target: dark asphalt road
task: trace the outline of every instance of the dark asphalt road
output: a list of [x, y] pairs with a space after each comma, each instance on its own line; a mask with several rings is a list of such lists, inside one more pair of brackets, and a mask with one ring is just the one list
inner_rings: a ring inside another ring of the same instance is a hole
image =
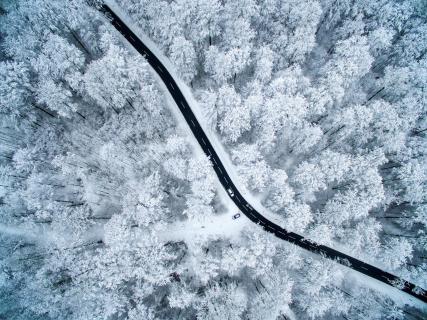
[[427, 303], [427, 295], [425, 290], [415, 290], [415, 285], [398, 277], [371, 265], [328, 247], [317, 244], [293, 232], [289, 232], [267, 219], [255, 210], [251, 206], [242, 196], [239, 191], [233, 183], [206, 135], [202, 129], [179, 88], [170, 74], [164, 66], [159, 60], [107, 5], [103, 5], [102, 10], [109, 18], [112, 24], [150, 64], [162, 79], [186, 120], [198, 142], [211, 161], [214, 169], [221, 183], [226, 190], [231, 189], [235, 194], [231, 198], [236, 205], [251, 221], [262, 226], [265, 231], [272, 233], [279, 238], [294, 244], [311, 252], [322, 255], [352, 269], [390, 285], [395, 282], [404, 283], [403, 288], [399, 289]]

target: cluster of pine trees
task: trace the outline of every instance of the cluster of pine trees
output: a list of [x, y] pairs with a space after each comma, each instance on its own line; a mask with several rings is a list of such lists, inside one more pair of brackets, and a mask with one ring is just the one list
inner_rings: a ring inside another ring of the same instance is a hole
[[426, 229], [427, 169], [425, 151], [427, 97], [425, 89], [427, 82], [427, 9], [425, 1], [301, 0], [236, 0], [232, 1], [206, 0], [156, 1], [118, 0], [122, 7], [171, 59], [182, 76], [193, 88], [213, 130], [220, 134], [242, 179], [251, 190], [262, 197], [264, 205], [279, 215], [285, 228], [301, 233], [323, 244], [344, 246], [346, 251], [355, 256], [407, 277], [425, 286], [427, 238]]
[[[309, 256], [301, 250], [270, 235], [254, 225], [244, 229], [238, 237], [225, 238], [208, 232], [189, 241], [170, 236], [177, 222], [203, 225], [209, 217], [223, 213], [210, 162], [194, 153], [187, 137], [180, 130], [162, 91], [145, 59], [129, 51], [112, 26], [96, 9], [83, 0], [5, 0], [0, 7], [0, 318], [13, 319], [291, 319], [295, 318], [354, 319], [417, 319], [419, 313], [356, 281], [349, 270], [323, 258]], [[167, 53], [185, 81], [193, 86], [215, 130], [222, 135], [243, 180], [264, 198], [264, 205], [281, 215], [286, 226], [324, 243], [347, 245], [356, 256], [366, 256], [423, 286], [424, 261], [424, 131], [425, 43], [425, 8], [416, 3], [321, 2], [305, 1], [185, 1], [164, 1], [122, 0], [118, 2]]]

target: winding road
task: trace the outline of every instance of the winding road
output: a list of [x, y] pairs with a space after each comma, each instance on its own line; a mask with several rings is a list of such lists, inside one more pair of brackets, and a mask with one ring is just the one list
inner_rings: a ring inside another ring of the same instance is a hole
[[[209, 158], [217, 175], [220, 182], [238, 208], [244, 214], [253, 222], [261, 226], [264, 230], [273, 234], [277, 237], [296, 245], [311, 252], [324, 256], [350, 268], [389, 285], [396, 283], [402, 284], [399, 289], [427, 303], [427, 295], [426, 291], [407, 281], [387, 272], [331, 248], [313, 242], [296, 233], [289, 232], [276, 224], [268, 220], [253, 208], [243, 197], [232, 181], [220, 159], [211, 144], [174, 79], [162, 63], [149, 49], [105, 3], [101, 8], [102, 12], [107, 15], [111, 23], [147, 61], [158, 74], [166, 86], [183, 115], [192, 132], [205, 153]], [[231, 195], [231, 190], [234, 195]]]

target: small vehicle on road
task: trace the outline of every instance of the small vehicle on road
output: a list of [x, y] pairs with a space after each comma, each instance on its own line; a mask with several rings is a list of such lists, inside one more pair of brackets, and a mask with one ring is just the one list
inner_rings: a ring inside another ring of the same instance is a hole
[[232, 216], [233, 221], [234, 220], [237, 219], [242, 215], [240, 213], [236, 213], [236, 214]]
[[228, 188], [227, 191], [231, 197], [234, 197], [234, 193], [232, 189], [230, 188]]

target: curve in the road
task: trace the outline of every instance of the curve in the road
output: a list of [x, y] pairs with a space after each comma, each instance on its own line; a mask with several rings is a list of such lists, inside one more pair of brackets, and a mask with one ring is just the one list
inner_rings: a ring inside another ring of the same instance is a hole
[[[183, 115], [185, 119], [203, 150], [211, 161], [214, 169], [221, 183], [235, 204], [251, 221], [262, 226], [265, 231], [272, 233], [279, 238], [294, 244], [311, 252], [324, 256], [350, 268], [389, 285], [400, 284], [397, 288], [427, 303], [427, 294], [425, 290], [407, 281], [387, 272], [331, 248], [316, 243], [306, 239], [302, 236], [284, 229], [267, 219], [254, 209], [243, 197], [232, 181], [206, 135], [199, 124], [184, 96], [172, 76], [157, 57], [150, 50], [105, 3], [101, 8], [102, 12], [108, 16], [111, 23], [150, 64], [160, 77], [166, 86]], [[230, 189], [234, 195], [230, 196]]]

